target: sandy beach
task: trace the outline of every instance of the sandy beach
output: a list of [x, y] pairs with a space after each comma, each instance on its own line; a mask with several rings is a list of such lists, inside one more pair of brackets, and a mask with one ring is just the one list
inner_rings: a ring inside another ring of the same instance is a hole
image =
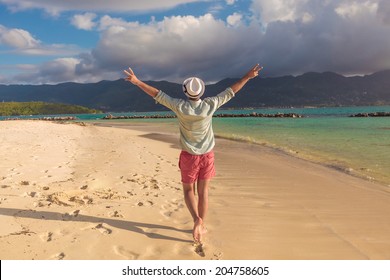
[[157, 125], [124, 125], [113, 127], [108, 122], [101, 126], [89, 124], [63, 124], [40, 121], [1, 121], [0, 126], [0, 140], [2, 147], [0, 154], [0, 259], [69, 259], [73, 260], [88, 259], [193, 260], [228, 259], [292, 259], [296, 260], [317, 259], [390, 259], [390, 191], [388, 187], [351, 176], [336, 170], [293, 157], [263, 146], [218, 139], [215, 150], [217, 173], [210, 190], [210, 208], [206, 222], [208, 229], [202, 249], [192, 246], [192, 220], [183, 201], [179, 170], [177, 164], [179, 151], [177, 134], [162, 131]]

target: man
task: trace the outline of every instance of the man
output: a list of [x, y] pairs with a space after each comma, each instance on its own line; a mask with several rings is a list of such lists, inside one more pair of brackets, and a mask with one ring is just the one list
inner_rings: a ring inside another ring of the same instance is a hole
[[[127, 76], [125, 80], [131, 82], [153, 98], [159, 103], [170, 109], [175, 113], [179, 120], [181, 151], [179, 162], [179, 167], [181, 171], [182, 182], [185, 202], [190, 213], [194, 221], [193, 233], [193, 237], [196, 242], [200, 242], [202, 235], [206, 233], [204, 222], [208, 207], [208, 191], [210, 180], [215, 176], [214, 161], [214, 154], [213, 149], [215, 144], [214, 135], [212, 128], [212, 116], [217, 109], [234, 97], [237, 92], [251, 79], [257, 76], [262, 67], [257, 64], [252, 68], [238, 81], [224, 91], [217, 95], [203, 100], [200, 99], [204, 92], [205, 88], [204, 82], [199, 78], [193, 77], [186, 79], [183, 83], [183, 92], [188, 98], [188, 100], [172, 98], [163, 92], [149, 85], [138, 79], [131, 68], [124, 71]], [[198, 191], [198, 203], [195, 197], [195, 183]]]

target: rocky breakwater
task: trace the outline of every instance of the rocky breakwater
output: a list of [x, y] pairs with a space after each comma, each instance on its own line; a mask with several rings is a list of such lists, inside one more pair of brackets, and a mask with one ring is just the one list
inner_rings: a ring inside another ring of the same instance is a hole
[[77, 117], [71, 116], [52, 116], [54, 117], [49, 116], [47, 117], [42, 117], [32, 118], [34, 117], [29, 118], [13, 117], [5, 118], [5, 120], [36, 120], [53, 121], [70, 121], [77, 120]]
[[213, 117], [219, 117], [223, 118], [228, 117], [235, 117], [233, 118], [242, 117], [250, 117], [277, 118], [300, 118], [304, 117], [303, 115], [295, 113], [286, 113], [266, 114], [260, 113], [252, 112], [254, 113], [246, 114], [217, 114]]
[[390, 112], [375, 112], [371, 113], [360, 113], [351, 115], [348, 117], [390, 117]]
[[176, 116], [174, 115], [127, 115], [115, 116], [110, 114], [105, 116], [101, 119], [106, 120], [125, 119], [163, 119], [172, 118], [176, 118]]
[[[300, 118], [304, 117], [303, 115], [295, 113], [284, 113], [268, 114], [258, 113], [252, 112], [254, 113], [246, 114], [218, 114], [214, 115], [214, 117], [219, 118], [239, 118], [248, 117], [279, 118]], [[176, 116], [174, 115], [128, 115], [114, 116], [110, 114], [105, 116], [101, 119], [105, 120], [126, 119], [161, 119], [176, 118]]]

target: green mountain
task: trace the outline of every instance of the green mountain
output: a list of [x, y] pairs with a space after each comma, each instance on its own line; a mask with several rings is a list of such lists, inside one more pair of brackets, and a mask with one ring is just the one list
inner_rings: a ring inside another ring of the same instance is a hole
[[[332, 72], [318, 73], [311, 72], [298, 76], [289, 76], [270, 78], [257, 78], [252, 80], [239, 92], [237, 97], [224, 106], [233, 108], [254, 107], [331, 106], [390, 105], [390, 70], [363, 76], [345, 77]], [[133, 85], [121, 79], [116, 81], [103, 81], [96, 83], [83, 84], [73, 83], [65, 83], [54, 85], [0, 85], [0, 101], [13, 101], [20, 102], [37, 101], [57, 103], [73, 104], [113, 112], [138, 111], [156, 111], [167, 110], [161, 105], [157, 104], [147, 95]], [[173, 97], [184, 98], [180, 84], [163, 81], [147, 81], [153, 86], [164, 91]], [[238, 80], [229, 78], [214, 84], [206, 86], [205, 97], [217, 94]]]

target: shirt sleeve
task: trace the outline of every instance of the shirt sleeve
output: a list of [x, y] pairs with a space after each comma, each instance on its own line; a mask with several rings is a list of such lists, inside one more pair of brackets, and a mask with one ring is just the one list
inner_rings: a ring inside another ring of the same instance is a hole
[[214, 97], [206, 98], [208, 101], [213, 103], [216, 108], [217, 109], [232, 99], [235, 95], [232, 89], [230, 87], [228, 88]]
[[156, 103], [159, 103], [168, 108], [174, 112], [176, 112], [178, 107], [178, 106], [182, 100], [180, 99], [176, 99], [171, 97], [162, 91], [160, 90], [159, 92], [154, 99], [155, 99]]

